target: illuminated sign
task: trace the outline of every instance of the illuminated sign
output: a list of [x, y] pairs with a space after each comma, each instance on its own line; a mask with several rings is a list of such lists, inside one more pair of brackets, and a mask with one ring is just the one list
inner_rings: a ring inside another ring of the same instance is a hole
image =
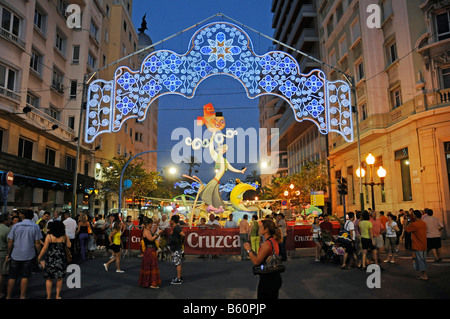
[[254, 53], [252, 41], [244, 30], [233, 24], [226, 22], [213, 22], [202, 27], [193, 34], [186, 53], [181, 55], [169, 50], [157, 50], [148, 55], [143, 61], [139, 70], [134, 71], [123, 65], [116, 69], [114, 79], [109, 81], [99, 79], [92, 82], [88, 87], [85, 141], [91, 144], [99, 134], [119, 131], [126, 120], [136, 118], [140, 121], [144, 120], [150, 104], [162, 96], [169, 94], [179, 95], [189, 99], [194, 97], [199, 84], [211, 76], [222, 75], [230, 76], [240, 82], [244, 88], [248, 98], [254, 99], [264, 95], [274, 95], [287, 100], [297, 121], [309, 120], [315, 123], [323, 135], [334, 131], [343, 136], [346, 141], [353, 142], [353, 129], [350, 85], [343, 81], [327, 81], [323, 70], [314, 70], [307, 74], [301, 74], [298, 62], [290, 55], [281, 51], [270, 51], [261, 56]]

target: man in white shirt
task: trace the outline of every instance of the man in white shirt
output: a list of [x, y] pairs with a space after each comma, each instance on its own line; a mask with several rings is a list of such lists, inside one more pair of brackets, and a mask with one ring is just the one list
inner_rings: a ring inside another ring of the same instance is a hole
[[73, 250], [75, 246], [75, 237], [77, 226], [77, 222], [73, 219], [72, 219], [69, 211], [65, 211], [63, 215], [64, 221], [63, 219], [63, 223], [65, 226], [66, 234], [69, 238], [72, 244], [70, 249], [72, 250], [72, 254], [73, 254]]
[[231, 214], [229, 214], [229, 220], [226, 222], [224, 227], [227, 228], [237, 228], [238, 226], [237, 222], [233, 220], [233, 215]]

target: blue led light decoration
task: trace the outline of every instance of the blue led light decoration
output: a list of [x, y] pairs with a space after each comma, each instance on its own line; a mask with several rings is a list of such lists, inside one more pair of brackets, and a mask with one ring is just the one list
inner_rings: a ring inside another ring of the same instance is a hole
[[288, 102], [297, 121], [309, 120], [315, 123], [323, 135], [332, 132], [340, 133], [348, 143], [353, 141], [353, 131], [350, 86], [345, 82], [340, 80], [332, 82], [327, 80], [323, 71], [315, 69], [308, 74], [301, 74], [296, 60], [290, 55], [281, 51], [272, 51], [260, 56], [254, 53], [252, 43], [247, 33], [234, 24], [226, 22], [213, 22], [198, 29], [191, 38], [187, 52], [181, 55], [169, 50], [154, 51], [144, 59], [139, 70], [133, 71], [123, 65], [116, 70], [114, 79], [110, 81], [96, 80], [89, 85], [88, 94], [85, 141], [91, 143], [99, 134], [119, 131], [123, 123], [130, 118], [144, 119], [149, 106], [156, 99], [167, 94], [176, 94], [192, 99], [199, 84], [210, 76], [227, 75], [239, 81], [244, 88], [248, 98], [254, 99], [267, 94], [279, 96]]

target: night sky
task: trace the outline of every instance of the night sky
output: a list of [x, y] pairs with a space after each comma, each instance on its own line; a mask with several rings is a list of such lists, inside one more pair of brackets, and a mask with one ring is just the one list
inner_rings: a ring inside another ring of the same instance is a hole
[[[147, 33], [155, 43], [180, 32], [203, 21], [201, 24], [155, 47], [156, 50], [165, 49], [172, 50], [179, 54], [184, 54], [187, 50], [192, 34], [202, 26], [215, 21], [222, 21], [234, 23], [245, 30], [252, 40], [255, 53], [261, 55], [271, 50], [272, 42], [266, 38], [224, 17], [214, 17], [205, 21], [216, 14], [221, 13], [269, 37], [273, 37], [271, 5], [271, 0], [229, 0], [225, 1], [203, 0], [177, 0], [155, 1], [134, 0], [133, 7], [133, 20], [136, 30], [140, 27], [143, 15], [146, 14], [147, 28]], [[171, 140], [172, 130], [181, 127], [193, 132], [196, 118], [203, 115], [203, 105], [212, 103], [216, 111], [223, 112], [227, 124], [226, 128], [239, 128], [246, 129], [252, 127], [258, 130], [259, 122], [258, 99], [248, 99], [241, 84], [233, 78], [226, 76], [213, 76], [201, 83], [198, 88], [194, 98], [189, 99], [179, 96], [164, 96], [159, 99], [158, 130], [158, 150], [165, 151], [169, 150], [181, 140]], [[178, 175], [187, 174], [188, 166], [184, 164], [174, 165], [169, 152], [160, 152], [158, 156], [158, 172], [165, 167], [174, 166], [178, 167]], [[238, 169], [248, 167], [244, 175], [228, 172], [223, 177], [221, 181], [223, 183], [230, 179], [238, 178], [242, 179], [253, 170], [259, 170], [259, 164], [251, 163], [238, 163], [234, 161], [233, 166]], [[197, 175], [206, 183], [214, 177], [214, 164], [204, 163], [199, 169]], [[249, 159], [248, 153], [244, 158]]]

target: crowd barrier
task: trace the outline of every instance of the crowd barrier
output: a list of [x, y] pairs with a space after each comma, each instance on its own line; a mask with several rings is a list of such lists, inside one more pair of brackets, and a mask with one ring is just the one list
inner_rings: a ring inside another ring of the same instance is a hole
[[[218, 228], [214, 229], [205, 227], [187, 227], [182, 228], [186, 236], [184, 244], [184, 250], [185, 254], [190, 254], [197, 255], [201, 254], [214, 255], [218, 254], [223, 255], [233, 255], [240, 254], [240, 236], [238, 228]], [[305, 248], [314, 247], [314, 244], [311, 231], [311, 225], [296, 225], [287, 227], [286, 250], [292, 251], [298, 248]], [[132, 250], [141, 250], [141, 242], [143, 230], [138, 228], [123, 231], [122, 238], [123, 249]], [[94, 233], [97, 238], [97, 246], [104, 246], [107, 241], [104, 230], [95, 228]], [[334, 235], [338, 235], [340, 228], [340, 223], [332, 222]], [[167, 239], [171, 230], [166, 228], [166, 232], [161, 235]]]

